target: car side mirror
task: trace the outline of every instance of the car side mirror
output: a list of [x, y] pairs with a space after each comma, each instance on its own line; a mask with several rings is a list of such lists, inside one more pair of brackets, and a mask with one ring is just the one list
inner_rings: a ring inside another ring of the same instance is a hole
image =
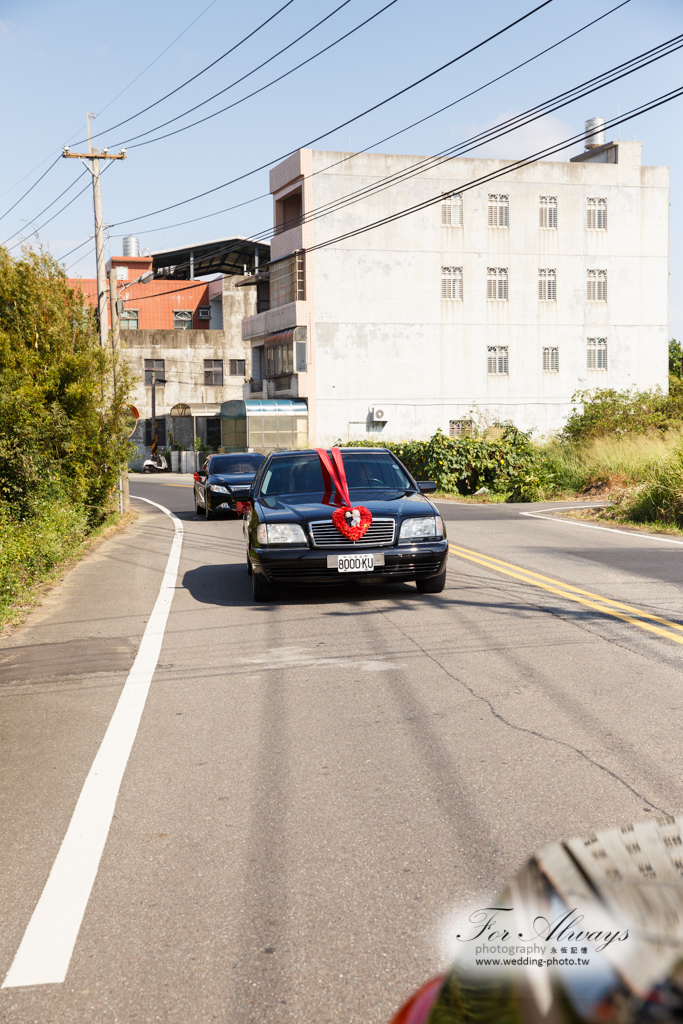
[[431, 493], [436, 492], [437, 488], [436, 482], [432, 480], [428, 480], [426, 481], [417, 481], [418, 490], [422, 493]]

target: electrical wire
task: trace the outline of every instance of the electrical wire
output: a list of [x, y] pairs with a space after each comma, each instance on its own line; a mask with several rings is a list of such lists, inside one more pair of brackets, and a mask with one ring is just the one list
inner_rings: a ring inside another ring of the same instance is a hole
[[[564, 140], [477, 178], [457, 187], [457, 192], [462, 193], [507, 175], [523, 167], [571, 147], [586, 137], [586, 133], [582, 132]], [[443, 201], [444, 193], [439, 194], [385, 217], [304, 249], [304, 253], [309, 253], [334, 245], [398, 220]], [[612, 128], [683, 96], [683, 85], [606, 122], [594, 130], [593, 134]], [[167, 293], [160, 292], [135, 298], [135, 303]], [[192, 285], [177, 289], [182, 292]]]
[[[424, 158], [393, 174], [377, 180], [370, 185], [310, 211], [300, 223], [307, 224], [367, 198], [372, 194], [384, 190], [451, 159], [457, 154], [478, 148], [483, 144], [504, 136], [585, 96], [683, 48], [683, 32], [633, 58], [575, 86], [513, 117], [499, 123], [433, 156]], [[270, 227], [252, 235], [250, 241], [260, 241], [272, 235], [274, 229]], [[215, 256], [230, 253], [235, 247], [228, 246], [209, 251], [206, 255]], [[190, 265], [189, 260], [177, 265], [178, 270]]]
[[[131, 116], [100, 132], [91, 137], [96, 138], [119, 127], [131, 121], [152, 109], [194, 81], [232, 53], [261, 30], [295, 1], [288, 0], [278, 10], [230, 48], [224, 53], [187, 80], [151, 104]], [[84, 139], [75, 144], [88, 141]]]
[[[55, 219], [84, 193], [90, 186], [90, 182], [87, 182], [85, 186], [76, 195], [51, 217], [42, 224], [35, 228], [32, 234], [37, 234], [44, 227]], [[20, 245], [24, 244], [25, 239], [21, 239], [12, 246], [8, 248], [8, 252], [12, 251]], [[111, 164], [107, 163], [100, 176], [104, 175], [109, 169]], [[78, 176], [82, 177], [83, 175]]]
[[[76, 178], [47, 206], [33, 217], [28, 220], [28, 223], [33, 223], [65, 195], [85, 174], [89, 173], [87, 169], [86, 169]], [[20, 228], [6, 239], [3, 244], [5, 245], [24, 229]]]
[[[459, 194], [504, 176], [520, 168], [571, 147], [585, 138], [587, 133], [582, 132], [558, 143], [546, 148], [457, 187], [455, 191]], [[444, 192], [383, 218], [309, 247], [303, 251], [307, 253], [336, 244], [408, 216], [443, 201]], [[589, 134], [596, 134], [603, 130], [612, 128], [683, 96], [683, 85], [658, 97], [615, 118], [609, 120]]]
[[[181, 128], [177, 129], [173, 131], [142, 142], [137, 143], [131, 146], [131, 148], [137, 148], [141, 146], [150, 144], [172, 136], [189, 129], [197, 125], [205, 122], [231, 109], [261, 92], [280, 81], [301, 67], [318, 57], [361, 28], [395, 3], [397, 0], [391, 0], [384, 7], [350, 31], [331, 44], [287, 72], [258, 89], [243, 97], [239, 100], [222, 108], [207, 116]], [[400, 95], [407, 90], [403, 90], [392, 97], [373, 107], [358, 116], [364, 116], [371, 111], [375, 110], [379, 106]], [[460, 59], [491, 40], [494, 36], [489, 37], [489, 38], [458, 57], [454, 60]], [[442, 70], [456, 61], [452, 61], [428, 75], [419, 81], [421, 82]], [[126, 140], [126, 144], [136, 138], [142, 138], [147, 133], [143, 133], [130, 140]], [[348, 121], [334, 129], [336, 131], [352, 122]], [[540, 7], [547, 6], [545, 5], [554, 1], [552, 0], [544, 0]], [[415, 85], [408, 87], [412, 89]], [[357, 117], [350, 120], [357, 120]], [[524, 20], [522, 17], [518, 21]], [[528, 15], [523, 16], [528, 18]], [[496, 32], [496, 35], [501, 34]], [[506, 29], [500, 31], [506, 31]], [[312, 141], [318, 141], [317, 139]], [[511, 23], [516, 24], [517, 22]], [[538, 10], [539, 8], [534, 9]]]
[[[70, 250], [65, 254], [58, 259], [58, 262], [62, 262], [71, 255], [75, 252], [82, 248], [92, 240], [93, 236], [89, 235], [87, 239], [86, 239], [78, 245]], [[75, 262], [80, 262], [80, 259]]]
[[54, 161], [47, 169], [14, 204], [7, 209], [0, 217], [0, 221], [17, 206], [46, 176], [54, 167], [58, 162], [61, 156], [58, 156]]
[[[134, 148], [152, 143], [179, 133], [204, 122], [244, 102], [282, 80], [334, 47], [373, 20], [398, 1], [391, 0], [385, 6], [324, 48], [271, 81], [236, 101], [186, 126], [130, 147]], [[352, 0], [344, 0], [339, 6], [309, 29], [275, 54], [218, 92], [178, 115], [148, 130], [126, 140], [118, 145], [127, 145], [135, 140], [140, 139], [173, 123], [212, 101], [252, 75], [290, 48], [321, 25], [348, 4]]]
[[[369, 151], [427, 121], [480, 92], [542, 56], [596, 24], [630, 2], [632, 0], [622, 0], [619, 4], [590, 21], [566, 36], [475, 89], [461, 96], [455, 100], [391, 134], [370, 144], [362, 149], [350, 154], [303, 177], [304, 182], [345, 163], [364, 153]], [[257, 201], [271, 197], [271, 193], [268, 192], [229, 207], [202, 216], [163, 226], [145, 229], [146, 233], [155, 233], [213, 218]], [[115, 238], [124, 237], [126, 232], [110, 236]]]
[[289, 157], [300, 149], [307, 148], [324, 138], [358, 120], [444, 70], [509, 30], [552, 2], [554, 0], [544, 0], [540, 4], [456, 57], [366, 110], [303, 144], [237, 177], [189, 198], [145, 214], [115, 222], [111, 226], [118, 226], [174, 209], [208, 195], [212, 194], [265, 169]]
[[102, 108], [98, 112], [99, 117], [136, 82], [188, 32], [208, 11], [218, 0], [211, 0], [207, 7], [163, 50], [127, 85]]

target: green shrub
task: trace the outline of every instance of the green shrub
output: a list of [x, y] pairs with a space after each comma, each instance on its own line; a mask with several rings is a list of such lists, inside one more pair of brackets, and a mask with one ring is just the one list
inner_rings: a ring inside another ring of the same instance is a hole
[[683, 442], [680, 438], [668, 457], [653, 467], [649, 480], [636, 490], [624, 494], [614, 502], [611, 512], [616, 517], [634, 522], [647, 523], [664, 523], [683, 528]]
[[29, 516], [21, 522], [9, 517], [7, 506], [0, 510], [0, 623], [6, 618], [9, 610], [34, 584], [48, 575], [76, 549], [88, 533], [88, 517], [85, 509], [75, 506], [67, 501], [38, 499], [33, 501]]
[[547, 462], [544, 455], [532, 442], [529, 435], [508, 424], [499, 440], [488, 440], [476, 437], [449, 438], [439, 430], [429, 441], [386, 442], [362, 441], [347, 442], [352, 447], [385, 447], [395, 454], [417, 480], [434, 479], [441, 492], [470, 495], [482, 487], [507, 496], [510, 501], [529, 501], [538, 496], [549, 482]]
[[669, 381], [669, 394], [664, 394], [658, 387], [647, 391], [604, 389], [577, 392], [573, 399], [581, 405], [575, 406], [559, 436], [562, 442], [584, 442], [598, 437], [663, 432], [683, 426], [683, 380], [671, 374]]

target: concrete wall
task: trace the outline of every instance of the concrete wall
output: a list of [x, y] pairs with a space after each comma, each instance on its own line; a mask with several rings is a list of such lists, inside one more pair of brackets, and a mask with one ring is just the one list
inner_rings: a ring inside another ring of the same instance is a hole
[[[163, 359], [167, 384], [156, 388], [156, 415], [167, 418], [167, 432], [171, 426], [170, 409], [178, 403], [188, 404], [200, 419], [217, 416], [221, 402], [231, 399], [241, 399], [244, 379], [250, 376], [249, 355], [250, 349], [242, 340], [242, 319], [255, 313], [255, 289], [235, 288], [231, 277], [224, 277], [222, 287], [222, 330], [142, 330], [121, 332], [121, 352], [136, 378], [132, 401], [140, 413], [141, 421], [132, 440], [144, 448], [144, 419], [151, 417], [151, 387], [144, 385], [144, 359]], [[223, 387], [204, 386], [204, 359], [223, 359]], [[245, 359], [245, 375], [229, 376], [229, 359]], [[203, 425], [194, 423], [200, 434]], [[187, 427], [188, 441], [192, 431]]]
[[[376, 229], [306, 255], [306, 301], [296, 318], [310, 322], [309, 347], [314, 379], [311, 400], [311, 439], [328, 444], [340, 437], [426, 437], [471, 413], [486, 423], [503, 418], [545, 434], [562, 426], [577, 387], [667, 387], [668, 279], [668, 168], [640, 167], [640, 143], [618, 143], [618, 163], [540, 162], [465, 192], [463, 227], [442, 227], [440, 203]], [[450, 193], [507, 162], [458, 158], [273, 239], [273, 256], [324, 241], [442, 193]], [[270, 174], [281, 195], [287, 191], [287, 175], [300, 175], [306, 162], [314, 173], [306, 180], [304, 214], [408, 167], [421, 157], [363, 154], [324, 170], [349, 154], [315, 151], [297, 164], [293, 157]], [[510, 196], [510, 228], [487, 227], [487, 198], [490, 191]], [[461, 302], [441, 299], [441, 266], [463, 266], [464, 298]], [[488, 266], [509, 267], [509, 301], [486, 301]], [[608, 303], [586, 302], [587, 269], [608, 270]], [[586, 198], [607, 197], [608, 231], [586, 230]], [[608, 338], [608, 370], [586, 369], [587, 337]], [[538, 268], [555, 268], [557, 276], [557, 302], [538, 302]], [[539, 229], [539, 195], [558, 196], [558, 229]], [[508, 345], [509, 375], [487, 375], [488, 345]], [[559, 347], [559, 374], [542, 371], [542, 347]], [[380, 405], [388, 415], [380, 434], [367, 423], [371, 407]]]

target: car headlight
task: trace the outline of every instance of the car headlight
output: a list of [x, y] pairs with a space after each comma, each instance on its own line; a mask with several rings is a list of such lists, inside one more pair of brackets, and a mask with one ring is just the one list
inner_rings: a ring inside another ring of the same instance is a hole
[[441, 539], [444, 537], [444, 525], [441, 516], [425, 516], [405, 519], [401, 525], [399, 537], [399, 543], [410, 543], [415, 541]]
[[260, 545], [291, 544], [295, 544], [306, 545], [306, 538], [303, 530], [301, 526], [297, 524], [267, 524], [261, 523], [257, 528], [257, 540]]
[[230, 494], [229, 490], [224, 486], [216, 484], [212, 484], [208, 487], [210, 491], [217, 493]]

